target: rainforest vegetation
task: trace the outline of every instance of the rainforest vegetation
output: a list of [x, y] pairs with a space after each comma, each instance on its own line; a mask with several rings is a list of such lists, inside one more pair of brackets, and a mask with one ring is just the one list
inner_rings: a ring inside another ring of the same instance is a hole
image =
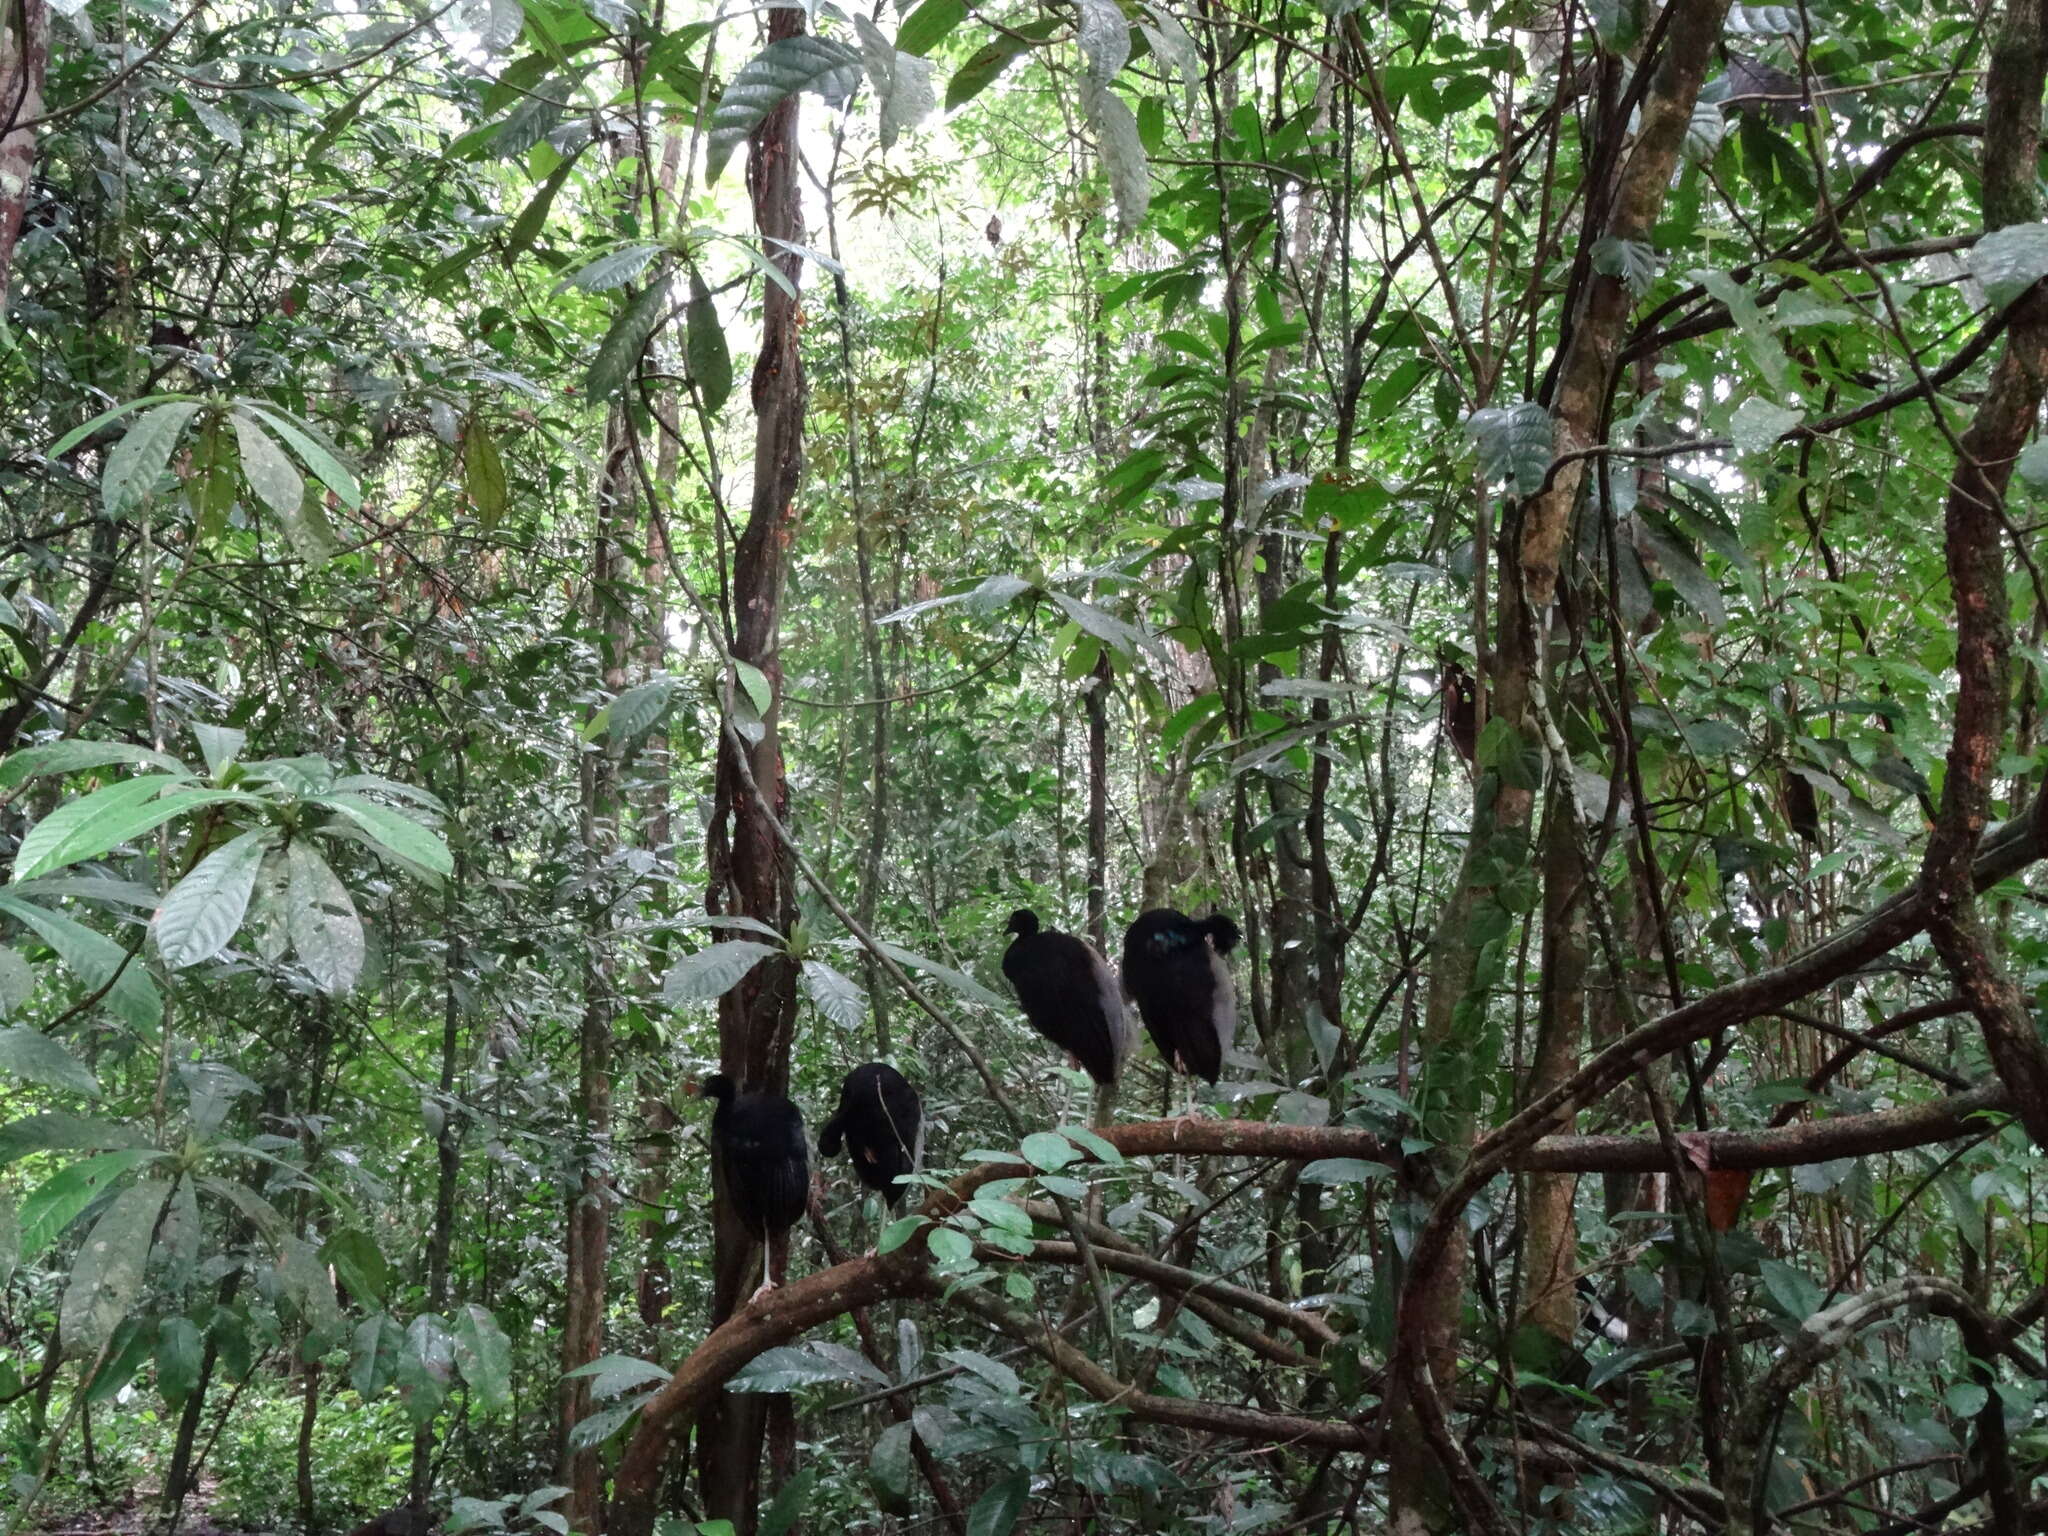
[[2048, 884], [2048, 288], [2041, 158], [2048, 0], [139, 0], [0, 0], [0, 1533], [606, 1536], [1687, 1532], [1914, 1533], [2048, 1530]]

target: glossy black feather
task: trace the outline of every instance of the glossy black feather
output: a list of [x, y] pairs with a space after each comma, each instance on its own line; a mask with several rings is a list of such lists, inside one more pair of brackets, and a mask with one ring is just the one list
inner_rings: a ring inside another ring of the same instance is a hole
[[1099, 1085], [1115, 1082], [1128, 1044], [1127, 1023], [1113, 976], [1103, 958], [1083, 940], [1057, 930], [1041, 929], [1035, 915], [1027, 910], [1013, 914], [1009, 929], [1015, 936], [1005, 952], [1001, 967], [1016, 993], [1029, 1023], [1044, 1037], [1076, 1059]]
[[808, 1156], [801, 1113], [791, 1101], [774, 1094], [737, 1091], [729, 1078], [716, 1074], [704, 1080], [699, 1092], [717, 1102], [711, 1125], [711, 1139], [735, 1215], [756, 1239], [763, 1242], [795, 1225], [806, 1209], [809, 1185]]
[[843, 1081], [836, 1112], [821, 1128], [818, 1148], [823, 1156], [838, 1157], [843, 1144], [861, 1184], [882, 1194], [892, 1208], [899, 1204], [906, 1190], [897, 1180], [917, 1170], [922, 1151], [922, 1111], [918, 1093], [902, 1075], [885, 1063], [871, 1062], [854, 1068]]
[[1235, 1032], [1235, 999], [1229, 973], [1220, 957], [1242, 937], [1234, 921], [1220, 914], [1199, 921], [1171, 908], [1144, 911], [1127, 929], [1122, 952], [1122, 980], [1163, 1060], [1174, 1070], [1198, 1076], [1213, 1085], [1221, 1074], [1223, 1056]]

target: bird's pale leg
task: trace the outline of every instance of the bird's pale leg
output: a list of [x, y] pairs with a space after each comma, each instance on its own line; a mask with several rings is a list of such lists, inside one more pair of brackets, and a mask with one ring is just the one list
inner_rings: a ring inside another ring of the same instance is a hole
[[764, 1281], [749, 1298], [749, 1305], [759, 1301], [777, 1288], [787, 1276], [788, 1233], [772, 1235], [764, 1252]]

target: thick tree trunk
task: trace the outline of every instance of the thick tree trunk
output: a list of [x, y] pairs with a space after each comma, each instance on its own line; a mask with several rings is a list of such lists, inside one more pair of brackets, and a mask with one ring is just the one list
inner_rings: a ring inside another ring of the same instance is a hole
[[[807, 396], [795, 293], [802, 262], [786, 245], [804, 240], [795, 145], [799, 97], [791, 95], [772, 110], [749, 137], [748, 182], [764, 256], [778, 265], [790, 286], [763, 284], [763, 335], [751, 385], [756, 424], [753, 495], [747, 522], [736, 545], [731, 586], [732, 656], [760, 670], [772, 694], [748, 749], [752, 779], [779, 818], [788, 812], [780, 736], [779, 620], [802, 471], [803, 419]], [[707, 851], [710, 882], [707, 911], [751, 917], [787, 933], [796, 918], [793, 873], [766, 818], [747, 794], [731, 741], [722, 736]], [[720, 1067], [748, 1090], [786, 1091], [797, 999], [795, 966], [776, 956], [764, 962], [719, 1001]], [[789, 1399], [722, 1393], [697, 1427], [701, 1491], [708, 1516], [732, 1521], [740, 1536], [755, 1528], [761, 1450], [772, 1412], [787, 1421]], [[714, 1203], [714, 1328], [736, 1310], [755, 1273], [758, 1248], [733, 1216], [720, 1179]], [[803, 33], [806, 19], [800, 7], [771, 11], [767, 37], [773, 43]]]

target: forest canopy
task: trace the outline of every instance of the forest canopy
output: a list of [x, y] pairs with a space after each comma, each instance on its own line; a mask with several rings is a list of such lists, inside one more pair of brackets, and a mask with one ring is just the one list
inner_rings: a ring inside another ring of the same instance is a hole
[[0, 0], [0, 1424], [7, 1536], [292, 1530], [302, 1536], [780, 1536], [803, 1529], [891, 1533], [2018, 1532], [2048, 1529], [2047, 925], [2048, 641], [2048, 237], [2041, 166], [2048, 0], [1898, 7], [1867, 0], [763, 0]]

